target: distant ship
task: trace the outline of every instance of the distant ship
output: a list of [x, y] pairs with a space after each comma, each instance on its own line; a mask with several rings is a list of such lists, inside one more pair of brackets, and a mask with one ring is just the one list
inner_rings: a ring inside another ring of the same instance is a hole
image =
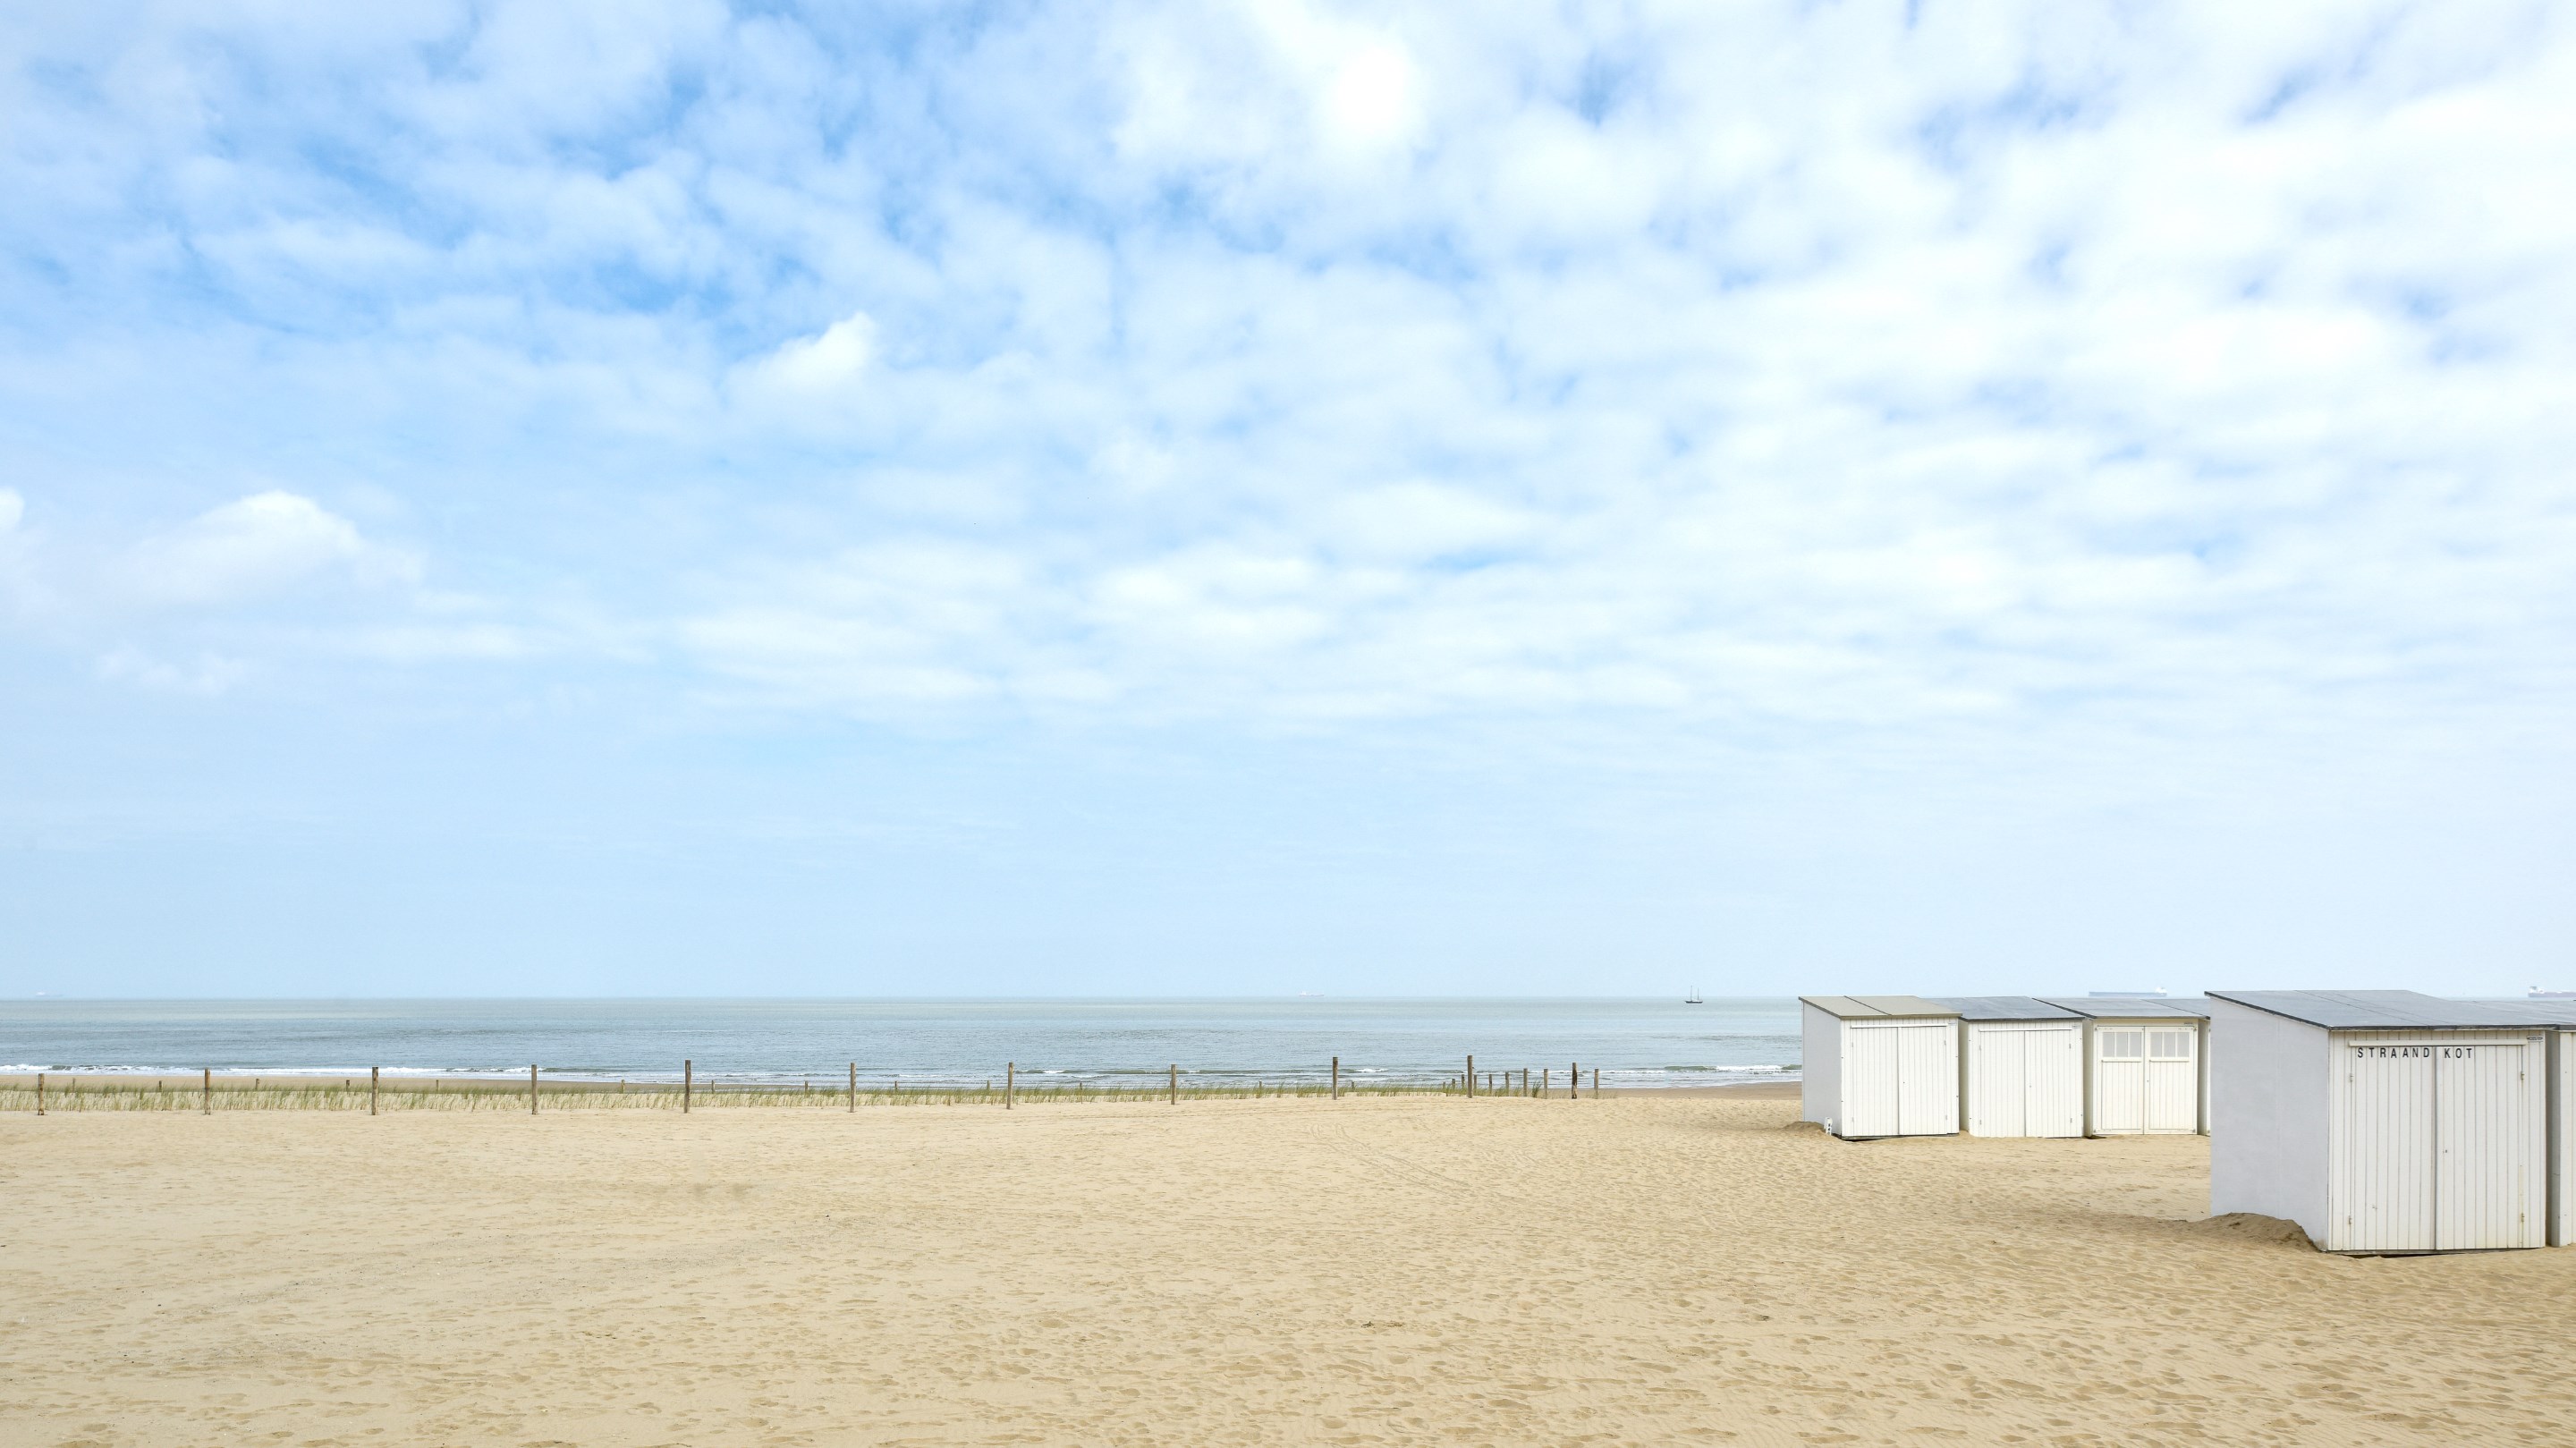
[[2535, 986], [2528, 991], [2528, 999], [2539, 1000], [2576, 1000], [2576, 991], [2556, 990], [2545, 990]]
[[1684, 1004], [1695, 1005], [1704, 1003], [1698, 988], [1693, 988], [1689, 995], [1685, 999]]

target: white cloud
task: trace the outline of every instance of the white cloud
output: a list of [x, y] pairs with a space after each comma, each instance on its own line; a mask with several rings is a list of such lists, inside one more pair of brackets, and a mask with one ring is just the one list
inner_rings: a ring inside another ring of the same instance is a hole
[[34, 542], [20, 526], [25, 516], [24, 498], [14, 490], [0, 487], [0, 617], [33, 614], [46, 594], [33, 572]]
[[1326, 137], [1337, 146], [1357, 150], [1373, 150], [1411, 142], [1421, 120], [1420, 79], [1411, 60], [1402, 47], [1390, 42], [1368, 44], [1334, 66], [1319, 108]]
[[249, 676], [251, 670], [244, 661], [204, 652], [186, 663], [167, 662], [132, 648], [121, 648], [100, 658], [96, 666], [97, 677], [154, 692], [209, 697], [226, 693]]
[[[590, 12], [344, 22], [314, 35], [208, 21], [308, 85], [253, 92], [181, 37], [105, 38], [127, 87], [93, 116], [13, 92], [25, 130], [12, 243], [70, 281], [15, 283], [17, 310], [85, 338], [127, 296], [150, 362], [8, 360], [21, 431], [76, 451], [126, 412], [312, 490], [302, 459], [399, 454], [388, 490], [457, 520], [456, 566], [505, 603], [454, 631], [367, 619], [341, 655], [559, 660], [578, 650], [524, 622], [561, 592], [615, 598], [619, 639], [663, 638], [706, 686], [789, 708], [1092, 709], [1105, 717], [1614, 716], [1750, 737], [1828, 724], [1917, 747], [1991, 726], [2073, 741], [2313, 724], [2467, 736], [2472, 718], [2543, 729], [2563, 716], [2576, 509], [2565, 479], [2576, 206], [2551, 178], [2576, 124], [2576, 44], [2555, 12], [2510, 4], [2193, 9], [1870, 7], [1377, 7], [1179, 2], [1027, 9], [993, 25], [891, 38], [686, 5], [613, 35]], [[244, 600], [403, 569], [347, 521], [282, 491], [148, 543], [119, 576], [158, 601]], [[355, 181], [222, 120], [255, 113], [283, 134], [376, 137]], [[125, 211], [162, 174], [184, 177], [163, 212]], [[430, 72], [416, 57], [439, 37], [472, 64]]]
[[1150, 167], [1230, 170], [1233, 185], [1342, 186], [1409, 152], [1424, 140], [1430, 114], [1429, 82], [1409, 45], [1396, 33], [1299, 0], [1265, 0], [1259, 4], [1131, 7], [1109, 27], [1109, 50], [1124, 71], [1122, 116], [1112, 136], [1125, 155]]
[[741, 369], [744, 380], [754, 387], [805, 398], [844, 394], [857, 385], [876, 356], [876, 323], [864, 313], [855, 314], [831, 325], [818, 335], [791, 340]]
[[678, 644], [714, 673], [751, 684], [770, 702], [887, 712], [995, 698], [1006, 692], [1002, 679], [1028, 656], [1023, 633], [1030, 625], [1040, 591], [1022, 563], [1004, 551], [927, 539], [879, 544], [765, 576], [759, 595], [686, 618], [675, 629]]
[[208, 606], [255, 600], [324, 578], [336, 578], [368, 586], [415, 580], [419, 566], [409, 555], [368, 542], [354, 525], [304, 496], [271, 489], [212, 508], [179, 529], [143, 540], [128, 551], [115, 570], [124, 595], [157, 606]]
[[1358, 557], [1419, 562], [1488, 552], [1534, 541], [1548, 521], [1524, 509], [1481, 495], [1471, 488], [1416, 481], [1364, 492], [1351, 492], [1332, 501], [1322, 539]]

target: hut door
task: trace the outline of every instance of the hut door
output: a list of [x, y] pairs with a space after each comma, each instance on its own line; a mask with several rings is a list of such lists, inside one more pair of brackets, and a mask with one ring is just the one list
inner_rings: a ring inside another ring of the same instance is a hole
[[2071, 1023], [2024, 1032], [2025, 1078], [2028, 1084], [2025, 1111], [2026, 1134], [2037, 1137], [2078, 1137], [2083, 1134], [2081, 1081], [2082, 1077], [2081, 1029]]
[[2106, 1027], [2096, 1031], [2097, 1048], [2095, 1130], [2102, 1135], [2139, 1134], [2147, 1131], [2148, 1072], [2146, 1031], [2133, 1027]]
[[2435, 1248], [2435, 1044], [2370, 1040], [2339, 1046], [2342, 1101], [2331, 1142], [2329, 1249], [2343, 1251], [2423, 1251]]
[[1908, 1023], [1889, 1033], [1899, 1038], [1901, 1104], [1900, 1125], [1906, 1135], [1949, 1135], [1958, 1132], [1958, 1067], [1956, 1026], [1947, 1022], [1939, 1024]]
[[1850, 1137], [1950, 1134], [1957, 1130], [1958, 1080], [1951, 1025], [1847, 1023], [1848, 1070], [1843, 1135]]
[[1900, 1135], [1899, 1100], [1900, 1093], [1899, 1028], [1871, 1023], [1845, 1024], [1849, 1065], [1842, 1134], [1850, 1138]]
[[2188, 1027], [2168, 1028], [2148, 1029], [2145, 1068], [2144, 1118], [2141, 1129], [2150, 1133], [2194, 1134], [2198, 1127], [2198, 1063], [2196, 1057], [2197, 1030]]
[[2538, 1139], [2539, 1112], [2529, 1083], [2539, 1072], [2538, 1053], [2523, 1044], [2482, 1043], [2433, 1046], [2436, 1096], [2435, 1245], [2440, 1250], [2511, 1248], [2539, 1245], [2532, 1178], [2543, 1169], [2543, 1159], [2530, 1148]]
[[1970, 1132], [1977, 1136], [2073, 1137], [2082, 1135], [2081, 1049], [2080, 1030], [2073, 1024], [1975, 1026]]
[[2000, 1026], [1975, 1026], [1971, 1134], [1986, 1137], [2017, 1137], [2027, 1135], [2027, 1101], [2030, 1077], [2027, 1045], [2033, 1034]]

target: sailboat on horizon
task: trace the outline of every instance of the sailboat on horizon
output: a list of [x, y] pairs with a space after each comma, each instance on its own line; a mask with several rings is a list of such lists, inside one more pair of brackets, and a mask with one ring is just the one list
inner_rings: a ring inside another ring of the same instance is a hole
[[1684, 1000], [1684, 1004], [1695, 1005], [1704, 1003], [1698, 987], [1693, 987]]

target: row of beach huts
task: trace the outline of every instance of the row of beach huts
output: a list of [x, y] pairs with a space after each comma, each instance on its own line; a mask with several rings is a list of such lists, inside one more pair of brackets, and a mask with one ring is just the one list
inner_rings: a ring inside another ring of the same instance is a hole
[[1919, 1135], [2066, 1137], [2204, 1133], [2211, 1137], [2211, 1214], [2252, 1213], [2293, 1221], [2328, 1252], [2409, 1253], [2576, 1245], [2576, 1000], [2462, 1001], [2403, 991], [2225, 991], [2197, 998], [1802, 996], [1803, 1116], [1846, 1140]]

